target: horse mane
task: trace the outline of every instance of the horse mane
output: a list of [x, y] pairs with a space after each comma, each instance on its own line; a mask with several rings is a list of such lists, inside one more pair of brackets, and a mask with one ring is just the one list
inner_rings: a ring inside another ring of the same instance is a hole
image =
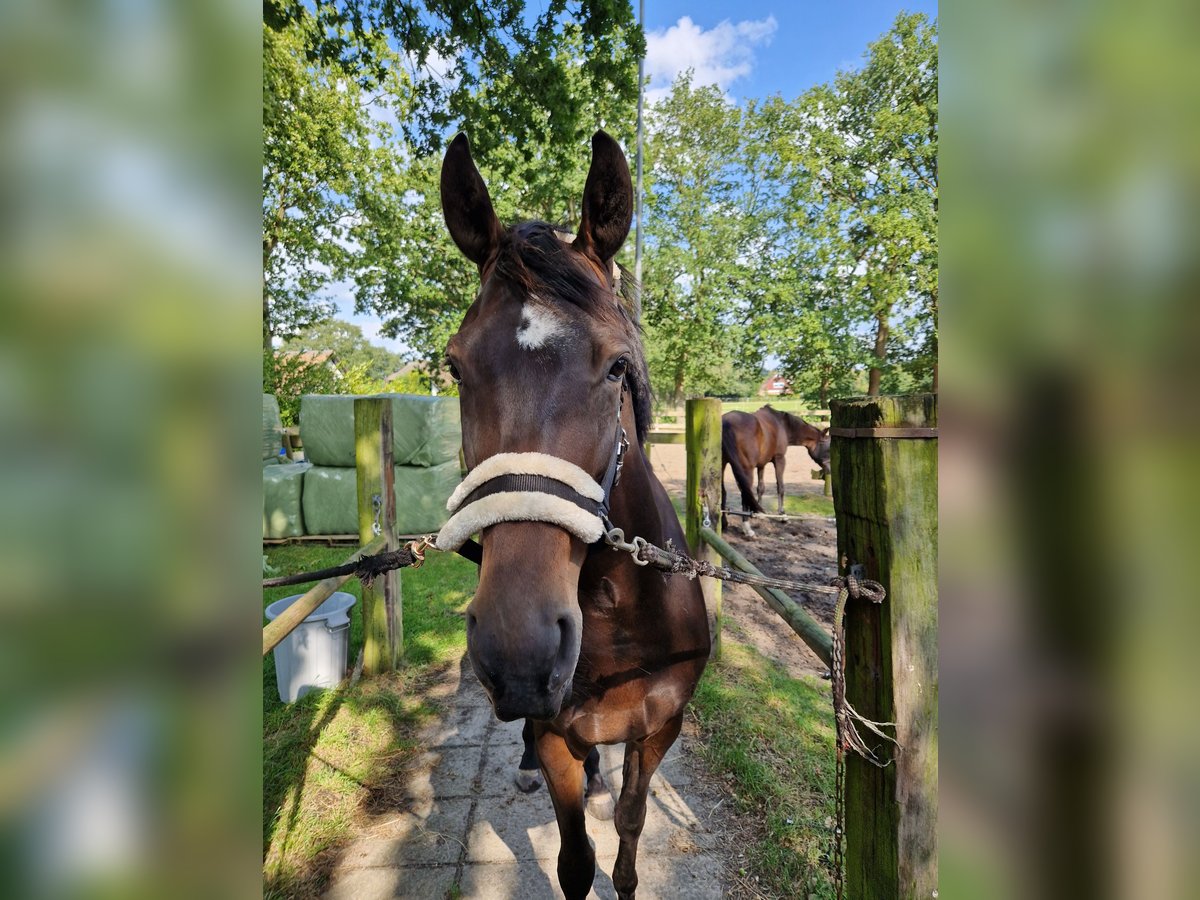
[[639, 287], [622, 266], [617, 296], [601, 286], [592, 271], [579, 263], [576, 253], [557, 235], [561, 229], [542, 221], [528, 221], [509, 228], [501, 239], [495, 259], [495, 273], [523, 291], [526, 296], [535, 295], [546, 303], [565, 302], [617, 327], [627, 335], [631, 346], [630, 361], [626, 376], [632, 399], [638, 443], [644, 445], [650, 422], [652, 401], [649, 376], [639, 325], [632, 316]]

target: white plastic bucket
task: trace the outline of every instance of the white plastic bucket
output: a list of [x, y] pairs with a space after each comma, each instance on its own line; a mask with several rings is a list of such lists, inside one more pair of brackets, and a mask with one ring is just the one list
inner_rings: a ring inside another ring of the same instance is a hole
[[[314, 689], [336, 686], [345, 676], [348, 663], [350, 618], [349, 612], [356, 602], [354, 595], [344, 592], [335, 592], [274, 648], [278, 691], [282, 702], [293, 702]], [[264, 613], [271, 622], [302, 595], [298, 594], [270, 603]]]

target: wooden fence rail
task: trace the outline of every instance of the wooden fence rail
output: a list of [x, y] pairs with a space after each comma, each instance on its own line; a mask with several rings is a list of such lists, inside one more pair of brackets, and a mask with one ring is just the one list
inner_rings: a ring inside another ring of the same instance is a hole
[[[829, 632], [786, 593], [778, 588], [750, 585], [774, 609], [826, 666], [832, 665], [832, 641]], [[736, 569], [750, 574], [759, 575], [763, 574], [740, 553], [709, 528], [700, 530], [702, 538]]]
[[[272, 621], [265, 626], [263, 632], [263, 657], [269, 653], [340, 587], [354, 576], [352, 573], [323, 580], [313, 586]], [[381, 535], [346, 558], [345, 562], [353, 562], [365, 556], [380, 552], [386, 548], [386, 538]]]

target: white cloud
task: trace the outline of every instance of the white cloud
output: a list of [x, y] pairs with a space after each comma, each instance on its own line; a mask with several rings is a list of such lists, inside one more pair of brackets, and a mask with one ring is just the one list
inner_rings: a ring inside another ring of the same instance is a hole
[[647, 102], [652, 103], [668, 94], [671, 84], [678, 75], [689, 68], [694, 69], [694, 85], [716, 85], [726, 92], [736, 80], [749, 74], [753, 67], [755, 48], [769, 43], [778, 27], [773, 15], [761, 20], [746, 20], [735, 23], [726, 20], [706, 31], [689, 17], [683, 16], [674, 25], [664, 31], [654, 31], [647, 34], [646, 70], [650, 80], [646, 93]]

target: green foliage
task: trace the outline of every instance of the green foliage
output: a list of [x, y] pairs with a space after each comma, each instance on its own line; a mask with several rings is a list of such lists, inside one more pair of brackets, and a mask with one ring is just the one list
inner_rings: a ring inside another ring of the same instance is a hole
[[311, 393], [336, 393], [339, 388], [339, 382], [335, 374], [325, 365], [312, 364], [295, 355], [266, 352], [263, 356], [263, 392], [274, 394], [279, 405], [281, 420], [284, 426], [294, 426], [299, 424], [301, 396]]
[[864, 67], [839, 73], [832, 83], [815, 87], [802, 95], [788, 112], [779, 150], [793, 226], [803, 236], [786, 260], [795, 274], [795, 316], [784, 318], [778, 332], [792, 341], [782, 354], [788, 374], [810, 395], [815, 391], [824, 399], [846, 389], [850, 371], [865, 364], [871, 367], [870, 391], [877, 394], [888, 366], [903, 364], [916, 387], [926, 387], [936, 362], [938, 149], [937, 102], [938, 52], [935, 26], [922, 15], [900, 14], [890, 32], [870, 45]]
[[[640, 34], [625, 3], [590, 1], [568, 16], [566, 0], [552, 0], [538, 16], [525, 16], [523, 0], [428, 1], [360, 0], [334, 5], [268, 0], [264, 13], [264, 348], [286, 337], [288, 347], [325, 342], [361, 382], [376, 380], [399, 366], [360, 354], [353, 338], [335, 348], [337, 334], [313, 329], [332, 315], [324, 293], [335, 281], [351, 283], [357, 310], [379, 316], [383, 335], [402, 338], [434, 379], [439, 375], [445, 346], [473, 299], [479, 277], [447, 235], [440, 207], [439, 146], [454, 122], [469, 123], [474, 154], [503, 223], [534, 217], [575, 230], [593, 130], [603, 126], [630, 147]], [[918, 16], [901, 15], [890, 32], [870, 46], [865, 64], [788, 102], [778, 96], [734, 106], [716, 88], [696, 86], [686, 74], [649, 114], [643, 318], [653, 388], [660, 401], [674, 405], [688, 395], [750, 393], [765, 358], [777, 356], [799, 395], [823, 407], [834, 396], [903, 385], [926, 389], [937, 373], [937, 26]], [[428, 77], [427, 65], [449, 73], [442, 79]], [[621, 260], [631, 265], [632, 240]]]
[[361, 370], [361, 377], [380, 381], [401, 368], [405, 362], [402, 357], [367, 341], [358, 325], [337, 319], [329, 319], [310, 326], [295, 337], [284, 342], [283, 349], [298, 351], [332, 351], [341, 365], [352, 370]]
[[332, 315], [332, 304], [320, 297], [321, 290], [337, 280], [351, 279], [373, 262], [368, 249], [352, 241], [352, 225], [359, 229], [375, 227], [375, 222], [363, 220], [363, 210], [368, 200], [372, 209], [393, 209], [399, 202], [395, 151], [389, 146], [394, 133], [386, 117], [403, 118], [411, 106], [412, 92], [397, 58], [379, 36], [361, 35], [357, 44], [387, 68], [369, 93], [338, 66], [314, 57], [324, 37], [317, 18], [300, 10], [279, 29], [264, 24], [263, 33], [263, 322], [263, 345], [266, 352], [276, 337], [290, 337]]
[[[377, 208], [367, 200], [363, 226], [352, 229], [351, 236], [375, 262], [357, 273], [356, 300], [358, 307], [380, 315], [384, 335], [402, 336], [434, 374], [439, 373], [444, 349], [478, 290], [478, 272], [459, 252], [446, 232], [440, 201], [440, 157], [412, 155], [406, 160], [399, 174], [403, 188], [402, 204]], [[544, 220], [574, 231], [578, 224], [579, 207], [590, 156], [590, 136], [601, 126], [630, 146], [633, 137], [627, 106], [623, 106], [620, 93], [598, 91], [589, 79], [583, 55], [587, 45], [582, 26], [567, 23], [546, 50], [564, 70], [553, 89], [572, 110], [572, 116], [526, 129], [524, 140], [495, 140], [506, 129], [506, 116], [484, 110], [471, 123], [472, 153], [490, 189], [498, 217], [506, 223], [532, 218]], [[508, 77], [498, 72], [492, 87], [507, 94]], [[636, 84], [636, 61], [627, 76]], [[563, 136], [566, 121], [574, 122], [570, 134]]]
[[761, 206], [757, 175], [746, 168], [745, 115], [727, 102], [715, 86], [693, 86], [690, 71], [676, 81], [669, 96], [656, 105], [650, 113], [651, 133], [646, 145], [648, 182], [646, 201], [647, 217], [642, 304], [649, 366], [657, 395], [676, 405], [688, 394], [719, 388], [727, 363], [754, 355], [744, 324], [755, 299], [757, 245], [761, 239], [759, 225]]
[[[628, 0], [548, 0], [534, 16], [527, 12], [525, 0], [344, 0], [338, 3], [318, 3], [313, 14], [317, 25], [308, 56], [315, 65], [334, 68], [369, 91], [378, 88], [388, 78], [389, 66], [373, 37], [384, 33], [403, 51], [402, 67], [413, 72], [412, 108], [398, 121], [405, 138], [419, 156], [437, 151], [450, 127], [470, 123], [477, 146], [486, 153], [505, 144], [521, 149], [532, 162], [536, 146], [570, 147], [581, 132], [596, 125], [583, 99], [605, 97], [621, 110], [631, 110], [637, 96], [636, 63], [644, 51], [644, 40]], [[271, 30], [285, 30], [308, 17], [310, 5], [302, 0], [266, 0], [263, 19]], [[570, 55], [559, 52], [567, 38], [576, 45]]]

